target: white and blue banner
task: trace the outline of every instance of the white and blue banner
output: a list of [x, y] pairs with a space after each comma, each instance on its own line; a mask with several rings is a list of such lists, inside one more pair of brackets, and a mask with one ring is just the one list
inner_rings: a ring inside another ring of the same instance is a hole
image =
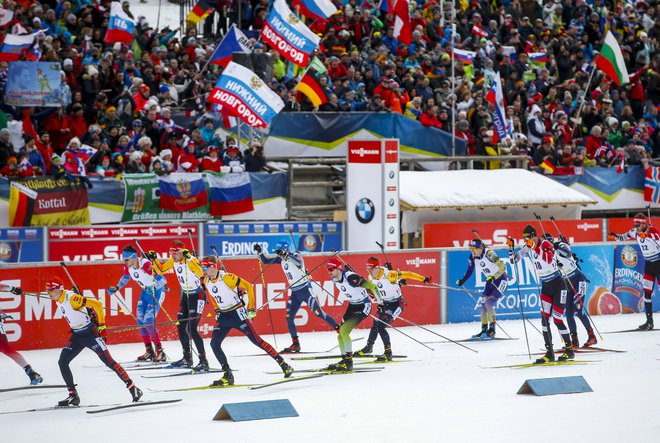
[[286, 59], [300, 67], [306, 67], [309, 63], [313, 53], [318, 47], [321, 38], [313, 32], [293, 13], [284, 0], [275, 0], [273, 7], [268, 16], [268, 20], [263, 29], [261, 35], [264, 42], [267, 43]]
[[8, 76], [7, 80], [5, 98], [5, 103], [9, 105], [20, 107], [61, 107], [61, 83], [60, 64], [52, 62], [20, 62], [16, 61], [9, 64]]
[[273, 91], [252, 71], [234, 62], [230, 62], [222, 73], [209, 97], [210, 101], [221, 105], [232, 115], [237, 117], [247, 124], [254, 127], [266, 127], [284, 106], [280, 97]]

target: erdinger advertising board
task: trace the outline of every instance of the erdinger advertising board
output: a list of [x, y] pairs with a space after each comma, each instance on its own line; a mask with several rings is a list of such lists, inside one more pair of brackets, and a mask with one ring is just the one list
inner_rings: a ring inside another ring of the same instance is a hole
[[43, 244], [44, 228], [38, 227], [33, 228], [18, 228], [0, 229], [0, 266], [4, 263], [27, 262], [38, 262], [43, 261]]
[[254, 244], [258, 243], [266, 254], [270, 254], [276, 249], [286, 246], [291, 251], [298, 251], [302, 253], [321, 252], [328, 252], [343, 249], [342, 232], [344, 223], [336, 222], [280, 223], [273, 222], [269, 223], [209, 223], [205, 225], [205, 254], [214, 254], [210, 246], [215, 246], [219, 255], [224, 256], [254, 255]]
[[[85, 296], [99, 299], [105, 305], [110, 344], [141, 341], [134, 319], [122, 306], [130, 307], [134, 313], [141, 289], [132, 281], [114, 296], [108, 296], [107, 287], [116, 284], [122, 273], [123, 264], [119, 261], [109, 262], [70, 263], [67, 268]], [[0, 292], [0, 308], [13, 317], [5, 322], [5, 329], [9, 340], [18, 349], [54, 348], [64, 346], [69, 336], [69, 327], [53, 301], [33, 295], [18, 296], [7, 292]], [[264, 279], [258, 278], [259, 268], [256, 258], [237, 258], [223, 260], [227, 269], [254, 284], [257, 306], [263, 305], [266, 300], [272, 300], [268, 307], [259, 310], [253, 322], [256, 330], [269, 342], [272, 338], [270, 334], [274, 325], [275, 333], [287, 333], [285, 306], [289, 296], [286, 279], [280, 266], [264, 266]], [[36, 293], [43, 292], [46, 280], [53, 275], [61, 277], [68, 289], [72, 285], [61, 266], [51, 263], [26, 266], [15, 265], [0, 269], [0, 282], [22, 287], [25, 292]], [[345, 311], [345, 306], [327, 272], [325, 264], [330, 255], [305, 256], [305, 265], [316, 283], [312, 283], [313, 292], [318, 296], [321, 307], [339, 322]], [[408, 304], [402, 314], [405, 318], [420, 324], [440, 323], [440, 297], [438, 287], [416, 288], [403, 286], [403, 292]], [[162, 308], [157, 318], [159, 333], [164, 340], [176, 340], [165, 344], [165, 351], [175, 355], [180, 352], [174, 321], [178, 310], [180, 291], [175, 275], [171, 272], [165, 275], [169, 285]], [[440, 264], [440, 252], [393, 252], [387, 254], [394, 268], [411, 270], [439, 282]], [[309, 312], [304, 304], [294, 319], [299, 332], [330, 331], [327, 324]], [[198, 329], [204, 338], [210, 339], [215, 323], [213, 311], [208, 302]], [[364, 277], [366, 260], [373, 254], [341, 255]], [[360, 323], [359, 328], [370, 328], [374, 320], [369, 318]], [[328, 334], [328, 346], [336, 345], [336, 333]], [[273, 325], [271, 325], [267, 308], [272, 311]], [[117, 329], [118, 325], [132, 329]], [[405, 325], [400, 320], [395, 325]]]
[[[161, 257], [167, 257], [172, 240], [181, 240], [189, 250], [198, 250], [198, 224], [188, 225], [117, 225], [99, 226], [80, 228], [51, 228], [48, 232], [48, 260], [71, 262], [105, 260], [120, 260], [122, 249], [129, 244], [138, 249], [134, 239], [138, 239], [142, 248], [146, 251], [152, 249]], [[191, 244], [190, 235], [194, 244]]]
[[[487, 245], [505, 245], [507, 237], [520, 238], [524, 227], [529, 224], [533, 226], [541, 233], [538, 221], [487, 222], [477, 223], [428, 223], [424, 225], [423, 237], [424, 247], [467, 247], [471, 239], [476, 238], [473, 229], [477, 229], [479, 235]], [[578, 242], [597, 242], [603, 240], [603, 223], [601, 219], [587, 219], [585, 220], [557, 220], [557, 225], [562, 234], [568, 239], [571, 244]], [[544, 229], [555, 237], [559, 234], [550, 220], [543, 221]]]

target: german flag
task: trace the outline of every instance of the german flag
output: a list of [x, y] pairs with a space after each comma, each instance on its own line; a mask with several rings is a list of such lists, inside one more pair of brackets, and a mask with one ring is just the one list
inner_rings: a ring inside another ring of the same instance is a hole
[[213, 8], [217, 5], [217, 0], [198, 0], [198, 1], [188, 15], [185, 21], [191, 22], [195, 24], [199, 22], [204, 19], [213, 12]]
[[295, 88], [307, 96], [315, 107], [317, 107], [328, 102], [328, 97], [320, 84], [315, 71], [312, 69], [308, 69]]

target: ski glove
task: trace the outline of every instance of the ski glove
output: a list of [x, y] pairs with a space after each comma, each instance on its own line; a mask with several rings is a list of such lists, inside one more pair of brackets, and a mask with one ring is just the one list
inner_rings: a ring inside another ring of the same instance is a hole
[[528, 248], [532, 249], [534, 246], [534, 244], [532, 240], [531, 239], [527, 239], [525, 240], [525, 244]]
[[462, 279], [458, 279], [456, 282], [456, 285], [459, 286], [463, 286], [463, 285], [465, 282], [466, 281]]
[[390, 262], [386, 262], [384, 266], [389, 270], [392, 270], [393, 268], [391, 263]]
[[425, 277], [423, 281], [423, 283], [427, 284], [431, 283], [432, 277], [428, 276], [430, 277]]
[[10, 292], [15, 295], [21, 295], [23, 292], [21, 288], [19, 287], [13, 287]]
[[647, 235], [645, 234], [647, 233], [641, 232], [637, 234], [638, 237], [643, 239], [646, 238]]
[[512, 237], [508, 237], [506, 241], [507, 246], [509, 246], [511, 248], [515, 247], [514, 246], [514, 241]]
[[146, 255], [149, 260], [153, 261], [157, 259], [158, 257], [155, 251], [151, 250], [146, 254]]
[[102, 324], [97, 327], [97, 331], [98, 330], [100, 336], [105, 340], [107, 337], [108, 333], [105, 324]]
[[256, 310], [252, 309], [250, 310], [248, 310], [247, 313], [248, 319], [252, 320], [252, 319], [256, 317], [257, 313]]
[[258, 244], [255, 243], [253, 246], [254, 251], [258, 254], [261, 254], [262, 252], [262, 247]]
[[111, 295], [118, 291], [118, 287], [116, 286], [111, 286], [107, 288], [108, 293]]
[[189, 259], [191, 258], [191, 255], [189, 250], [184, 248], [182, 251], [184, 258]]
[[286, 258], [287, 254], [288, 254], [287, 251], [279, 249], [277, 249], [273, 252], [279, 256], [283, 258]]
[[616, 240], [616, 236], [617, 234], [613, 232], [609, 232], [608, 235], [608, 240], [612, 241]]
[[493, 276], [489, 276], [486, 278], [486, 282], [488, 283], [492, 283], [494, 280]]

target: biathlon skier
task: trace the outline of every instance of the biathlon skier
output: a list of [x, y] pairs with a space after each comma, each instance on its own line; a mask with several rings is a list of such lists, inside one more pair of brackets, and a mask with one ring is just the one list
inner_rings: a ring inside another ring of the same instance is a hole
[[337, 331], [339, 327], [335, 320], [326, 313], [321, 307], [316, 296], [312, 293], [311, 286], [305, 267], [304, 260], [301, 254], [297, 252], [290, 252], [288, 243], [284, 242], [280, 242], [276, 246], [274, 257], [266, 257], [262, 252], [262, 247], [258, 244], [254, 244], [254, 249], [257, 254], [260, 261], [265, 264], [280, 264], [290, 287], [290, 296], [286, 306], [286, 320], [289, 332], [292, 339], [292, 344], [281, 352], [286, 353], [296, 353], [300, 352], [301, 348], [295, 323], [295, 317], [302, 304], [306, 303], [312, 313], [324, 321], [332, 328]]
[[142, 397], [143, 393], [133, 382], [122, 366], [113, 359], [109, 352], [104, 339], [108, 336], [105, 325], [105, 315], [102, 303], [94, 298], [87, 298], [71, 290], [65, 290], [62, 280], [58, 277], [51, 277], [46, 283], [45, 287], [51, 299], [56, 301], [57, 306], [62, 315], [67, 321], [71, 329], [71, 334], [68, 344], [62, 349], [59, 359], [58, 364], [69, 393], [67, 398], [58, 402], [58, 407], [79, 406], [80, 400], [69, 364], [85, 348], [91, 349], [107, 367], [114, 371], [120, 379], [124, 382], [132, 397], [133, 402], [137, 402]]
[[138, 325], [142, 326], [139, 331], [146, 348], [145, 353], [137, 357], [137, 361], [148, 361], [161, 362], [166, 361], [167, 357], [163, 350], [156, 326], [154, 324], [160, 308], [165, 298], [164, 288], [167, 282], [163, 276], [154, 272], [152, 262], [144, 258], [138, 258], [137, 252], [133, 246], [128, 245], [122, 249], [122, 259], [125, 263], [122, 276], [116, 285], [107, 288], [109, 294], [112, 295], [125, 286], [132, 279], [142, 288], [137, 305], [137, 314], [136, 318]]
[[555, 252], [555, 257], [557, 261], [561, 272], [567, 284], [568, 296], [566, 302], [565, 316], [570, 333], [572, 346], [575, 348], [579, 347], [579, 340], [576, 323], [574, 317], [577, 316], [587, 331], [588, 338], [584, 346], [591, 346], [596, 344], [597, 340], [589, 320], [584, 310], [584, 303], [587, 293], [587, 286], [589, 282], [587, 278], [581, 271], [578, 264], [577, 258], [571, 249], [567, 241], [563, 236], [559, 236], [558, 241], [555, 241], [551, 234], [545, 233], [545, 239], [553, 244]]
[[624, 241], [635, 239], [640, 247], [644, 260], [644, 274], [643, 279], [644, 305], [646, 316], [646, 322], [637, 328], [644, 331], [653, 330], [654, 326], [653, 320], [652, 299], [653, 292], [656, 280], [660, 277], [660, 234], [656, 228], [650, 224], [642, 213], [637, 213], [633, 219], [633, 228], [623, 234], [617, 234], [611, 231], [608, 235], [608, 239], [612, 241]]
[[152, 262], [157, 273], [162, 274], [173, 268], [177, 277], [181, 289], [179, 310], [177, 314], [178, 323], [177, 328], [180, 342], [183, 349], [183, 358], [171, 364], [175, 367], [193, 367], [193, 361], [190, 343], [191, 338], [198, 352], [199, 364], [194, 367], [194, 371], [208, 371], [209, 367], [202, 338], [197, 328], [205, 306], [205, 293], [202, 286], [202, 281], [204, 274], [197, 258], [192, 256], [181, 240], [174, 240], [170, 248], [170, 257], [166, 262], [161, 262], [154, 251], [149, 251], [148, 257]]
[[554, 252], [552, 244], [546, 240], [540, 240], [534, 227], [527, 225], [523, 231], [524, 244], [518, 252], [514, 254], [514, 240], [510, 237], [506, 240], [510, 250], [510, 261], [512, 266], [522, 260], [525, 256], [529, 256], [535, 269], [536, 274], [541, 281], [541, 312], [542, 334], [545, 342], [546, 354], [534, 362], [540, 364], [556, 361], [552, 341], [552, 334], [550, 328], [550, 315], [565, 344], [562, 355], [558, 356], [559, 361], [573, 360], [574, 352], [571, 342], [569, 332], [562, 319], [564, 311], [567, 295], [566, 285], [560, 273], [554, 257]]
[[[216, 256], [211, 255], [203, 258], [201, 262], [201, 266], [205, 274], [205, 285], [216, 313], [217, 324], [214, 328], [211, 341], [211, 347], [224, 372], [222, 378], [213, 382], [212, 386], [234, 385], [234, 378], [226, 356], [222, 348], [223, 341], [231, 329], [235, 329], [246, 335], [253, 344], [262, 349], [278, 363], [287, 379], [293, 372], [293, 368], [287, 364], [280, 354], [268, 343], [262, 339], [254, 329], [251, 321], [256, 315], [255, 297], [252, 284], [234, 274], [220, 270], [222, 264]], [[247, 293], [248, 300], [247, 307], [242, 297], [242, 292]]]
[[373, 283], [353, 272], [346, 269], [344, 264], [340, 259], [333, 257], [327, 262], [326, 267], [335, 285], [348, 302], [339, 330], [338, 340], [342, 358], [338, 363], [329, 365], [327, 369], [333, 371], [348, 372], [353, 370], [351, 330], [370, 315], [372, 307], [370, 297], [373, 297], [374, 301], [378, 302], [380, 297], [378, 287]]
[[364, 356], [372, 353], [377, 336], [380, 335], [384, 345], [384, 353], [377, 357], [377, 361], [392, 361], [391, 339], [386, 329], [403, 311], [405, 304], [401, 288], [408, 280], [412, 280], [429, 283], [431, 279], [410, 271], [391, 270], [388, 262], [385, 266], [380, 266], [379, 260], [375, 257], [371, 257], [367, 260], [366, 267], [369, 280], [377, 286], [381, 301], [378, 306], [377, 311], [379, 321], [374, 319], [365, 347], [354, 354]]
[[[23, 368], [23, 369], [30, 380], [30, 385], [35, 385], [40, 384], [43, 380], [40, 374], [33, 370], [31, 366], [20, 353], [15, 350], [10, 346], [5, 330], [4, 321], [7, 319], [14, 319], [10, 316], [0, 309], [0, 352], [6, 355]], [[21, 288], [12, 288], [8, 291], [15, 295], [23, 295]]]
[[481, 331], [472, 337], [481, 339], [490, 338], [494, 338], [496, 334], [496, 318], [495, 307], [498, 301], [504, 294], [508, 285], [508, 276], [506, 272], [506, 266], [500, 259], [496, 252], [490, 249], [479, 239], [473, 239], [470, 243], [469, 248], [471, 253], [468, 259], [468, 267], [463, 277], [457, 280], [456, 284], [461, 287], [472, 275], [475, 267], [479, 269], [487, 279], [480, 299], [481, 305]]

